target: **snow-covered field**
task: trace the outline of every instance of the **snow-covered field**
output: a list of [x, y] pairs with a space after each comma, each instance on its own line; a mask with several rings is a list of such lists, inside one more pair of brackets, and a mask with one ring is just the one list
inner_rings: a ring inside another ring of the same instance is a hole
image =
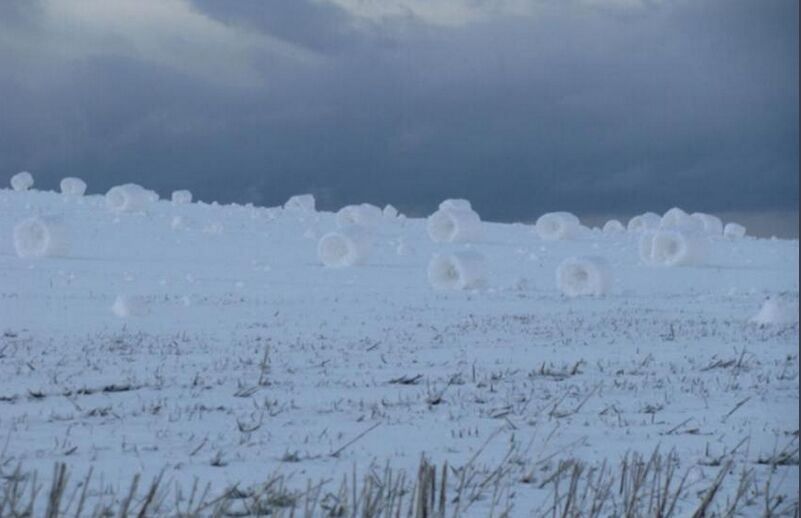
[[[678, 516], [690, 516], [721, 480], [707, 510], [723, 513], [732, 506], [740, 516], [798, 513], [799, 479], [798, 240], [707, 237], [708, 254], [702, 264], [670, 267], [642, 264], [639, 234], [584, 231], [566, 240], [541, 240], [532, 225], [483, 223], [483, 237], [471, 244], [435, 243], [426, 232], [426, 220], [385, 217], [371, 224], [371, 251], [362, 263], [342, 268], [324, 267], [318, 257], [318, 240], [337, 227], [335, 213], [150, 200], [137, 212], [111, 212], [103, 197], [0, 189], [0, 470], [6, 488], [35, 471], [41, 488], [37, 514], [44, 511], [55, 463], [65, 462], [70, 474], [63, 501], [67, 502], [92, 467], [85, 506], [122, 506], [134, 475], [142, 476], [133, 501], [142, 503], [150, 480], [163, 472], [158, 515], [193, 509], [188, 499], [195, 481], [213, 497], [236, 484], [242, 491], [277, 479], [287, 500], [270, 503], [282, 510], [314, 493], [320, 505], [311, 515], [335, 508], [342, 484], [404, 476], [410, 492], [423, 458], [440, 469], [447, 462], [448, 516], [458, 510], [469, 516], [531, 516], [580, 505], [589, 516], [589, 502], [575, 503], [582, 492], [612, 480], [602, 516], [621, 515], [630, 503], [633, 515], [653, 515], [653, 491], [643, 491], [640, 502], [628, 502], [634, 471], [647, 467], [662, 479], [674, 468]], [[59, 215], [70, 247], [66, 257], [19, 258], [12, 237], [15, 224], [34, 215]], [[613, 279], [606, 295], [567, 298], [556, 287], [556, 269], [565, 258], [588, 255], [606, 258]], [[468, 250], [486, 257], [486, 278], [476, 289], [436, 290], [426, 274], [432, 255]], [[751, 321], [771, 296], [763, 324]]]

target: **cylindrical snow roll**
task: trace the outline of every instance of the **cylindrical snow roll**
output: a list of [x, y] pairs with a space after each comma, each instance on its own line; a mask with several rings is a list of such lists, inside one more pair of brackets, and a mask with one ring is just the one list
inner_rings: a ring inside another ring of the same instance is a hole
[[362, 228], [351, 226], [324, 235], [318, 242], [318, 257], [325, 266], [337, 268], [351, 266], [364, 263], [369, 253], [371, 241], [369, 234]]
[[646, 213], [632, 217], [627, 224], [627, 231], [638, 233], [646, 232], [657, 229], [660, 226], [661, 218], [658, 214], [651, 212], [646, 212]]
[[725, 225], [723, 232], [724, 237], [731, 239], [738, 239], [744, 237], [746, 234], [746, 228], [738, 223], [730, 222]]
[[314, 196], [311, 194], [304, 194], [300, 195], [291, 196], [284, 205], [284, 209], [287, 210], [303, 212], [314, 212], [316, 208], [316, 202]]
[[10, 182], [11, 186], [14, 191], [26, 191], [34, 185], [34, 181], [33, 177], [30, 173], [26, 171], [22, 171], [12, 176]]
[[342, 208], [336, 213], [336, 223], [339, 228], [343, 228], [354, 225], [369, 227], [379, 225], [383, 216], [383, 212], [379, 207], [366, 203], [358, 205], [349, 205]]
[[184, 230], [189, 228], [190, 222], [187, 218], [181, 215], [175, 215], [171, 220], [170, 225], [173, 230]]
[[117, 212], [137, 212], [144, 211], [152, 201], [152, 192], [136, 184], [131, 183], [112, 187], [105, 195], [106, 206], [111, 210]]
[[654, 231], [647, 231], [642, 233], [639, 241], [638, 248], [639, 257], [644, 264], [651, 265], [653, 264], [652, 256], [653, 240], [655, 233]]
[[626, 228], [619, 220], [613, 219], [605, 223], [602, 230], [604, 234], [610, 235], [614, 235], [621, 234], [626, 232]]
[[483, 236], [483, 228], [481, 220], [478, 214], [472, 210], [450, 209], [440, 209], [428, 217], [427, 222], [427, 231], [430, 238], [435, 242], [472, 242], [480, 240]]
[[664, 213], [661, 218], [661, 222], [660, 226], [663, 228], [673, 228], [680, 227], [683, 222], [689, 217], [689, 214], [679, 207], [673, 207]]
[[557, 288], [565, 295], [569, 297], [588, 296], [598, 296], [608, 293], [612, 284], [612, 278], [611, 269], [606, 259], [596, 256], [587, 256], [569, 258], [563, 261], [558, 267], [556, 273]]
[[694, 218], [678, 207], [670, 208], [662, 217], [659, 226], [662, 229], [676, 230], [685, 233], [703, 233], [704, 229], [704, 223], [698, 218]]
[[397, 208], [390, 204], [388, 204], [383, 208], [382, 213], [384, 218], [387, 219], [393, 220], [397, 218], [399, 214]]
[[798, 301], [789, 300], [779, 296], [774, 296], [766, 299], [757, 314], [750, 320], [762, 326], [777, 325], [782, 325], [798, 323], [799, 319], [799, 310]]
[[450, 289], [459, 290], [479, 288], [486, 284], [486, 261], [483, 255], [474, 251], [462, 251], [449, 254], [435, 254], [429, 262], [427, 273], [430, 284], [437, 289]]
[[357, 224], [358, 215], [359, 209], [359, 205], [346, 205], [338, 210], [335, 216], [336, 226], [340, 228]]
[[148, 305], [146, 299], [140, 296], [118, 295], [111, 307], [112, 312], [117, 316], [121, 318], [140, 317], [144, 316], [148, 314]]
[[542, 240], [563, 240], [570, 239], [576, 236], [581, 228], [579, 219], [571, 213], [567, 212], [554, 212], [547, 213], [539, 217], [535, 225], [536, 232]]
[[409, 255], [413, 252], [413, 248], [408, 244], [407, 240], [403, 237], [398, 239], [396, 250], [396, 254], [400, 256], [405, 256]]
[[172, 192], [171, 199], [172, 203], [177, 205], [178, 204], [190, 204], [192, 201], [192, 193], [188, 190], [177, 190]]
[[722, 236], [724, 227], [721, 219], [716, 216], [707, 213], [695, 212], [690, 217], [699, 223], [703, 233], [710, 236], [715, 236], [719, 237]]
[[442, 210], [445, 209], [468, 210], [472, 210], [472, 206], [470, 201], [465, 199], [446, 199], [440, 203], [438, 208]]
[[650, 254], [645, 243], [641, 242], [641, 255], [647, 264], [666, 266], [699, 265], [704, 262], [706, 255], [706, 242], [697, 235], [684, 233], [674, 230], [660, 230], [652, 235], [650, 239]]
[[83, 196], [87, 188], [87, 184], [82, 179], [74, 177], [64, 177], [60, 183], [60, 189], [62, 194], [70, 196]]
[[67, 228], [58, 217], [40, 216], [26, 219], [20, 222], [14, 227], [13, 234], [14, 246], [19, 257], [60, 257], [69, 255], [69, 233]]

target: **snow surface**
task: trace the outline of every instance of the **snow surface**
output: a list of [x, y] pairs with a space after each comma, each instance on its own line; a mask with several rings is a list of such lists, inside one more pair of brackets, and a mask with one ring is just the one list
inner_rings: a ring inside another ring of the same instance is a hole
[[[139, 212], [110, 212], [103, 196], [66, 197], [52, 192], [0, 190], [0, 438], [4, 473], [18, 464], [37, 472], [45, 484], [55, 461], [67, 462], [78, 478], [91, 467], [102, 488], [124, 492], [136, 472], [146, 481], [163, 470], [172, 487], [211, 483], [213, 490], [262, 482], [266, 473], [280, 469], [290, 484], [304, 489], [308, 480], [341, 480], [344, 475], [386, 464], [413, 474], [422, 454], [439, 465], [462, 466], [469, 461], [491, 473], [515, 443], [524, 452], [509, 470], [514, 516], [527, 516], [553, 498], [544, 482], [562, 459], [617, 463], [626, 452], [676, 451], [682, 468], [692, 468], [692, 488], [708, 488], [723, 459], [732, 459], [735, 471], [752, 470], [759, 483], [798, 501], [799, 463], [768, 466], [760, 462], [799, 438], [798, 322], [752, 322], [767, 298], [798, 305], [798, 241], [709, 238], [705, 265], [655, 269], [639, 261], [639, 234], [589, 231], [566, 241], [543, 241], [531, 225], [483, 223], [484, 239], [468, 244], [434, 243], [428, 238], [425, 219], [387, 219], [374, 231], [372, 252], [363, 265], [333, 269], [320, 264], [318, 237], [337, 229], [335, 213], [314, 212], [312, 197], [296, 198], [285, 209], [197, 203], [177, 205], [161, 199]], [[72, 231], [69, 257], [18, 258], [11, 237], [16, 223], [35, 215], [56, 213]], [[614, 273], [615, 283], [605, 296], [570, 299], [562, 295], [553, 281], [558, 264], [570, 256], [604, 256]], [[428, 283], [427, 270], [432, 255], [472, 250], [486, 257], [486, 286], [477, 290], [435, 290]], [[729, 477], [715, 503], [722, 506], [736, 489], [737, 476]], [[489, 498], [479, 499], [470, 510], [474, 516], [488, 516]], [[679, 515], [689, 515], [701, 497], [691, 491]], [[754, 498], [745, 512], [761, 513], [761, 500]], [[533, 472], [537, 483], [524, 483], [523, 472]]]

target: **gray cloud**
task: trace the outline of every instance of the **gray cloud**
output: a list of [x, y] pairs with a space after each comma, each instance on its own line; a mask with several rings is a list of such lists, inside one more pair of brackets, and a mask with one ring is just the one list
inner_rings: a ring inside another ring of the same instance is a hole
[[[798, 213], [798, 3], [736, 0], [680, 1], [625, 6], [543, 2], [526, 15], [490, 10], [461, 23], [442, 25], [411, 12], [370, 18], [322, 1], [250, 2], [175, 1], [171, 21], [193, 38], [212, 30], [216, 37], [200, 47], [209, 57], [190, 67], [178, 65], [201, 44], [190, 41], [188, 50], [167, 39], [149, 55], [119, 43], [108, 52], [86, 51], [95, 41], [71, 43], [81, 51], [59, 53], [52, 23], [44, 23], [43, 4], [12, 2], [3, 4], [0, 27], [13, 29], [0, 38], [0, 104], [0, 171], [32, 170], [41, 183], [54, 185], [64, 175], [82, 175], [96, 191], [124, 181], [139, 181], [163, 192], [186, 186], [202, 199], [277, 204], [296, 192], [315, 190], [327, 208], [358, 201], [390, 202], [411, 212], [426, 213], [444, 196], [468, 196], [486, 219], [528, 220], [547, 210], [564, 209], [584, 214], [627, 214], [679, 205], [692, 211]], [[105, 38], [126, 40], [149, 28], [127, 27]], [[216, 75], [237, 75], [237, 81], [217, 80]]]
[[333, 4], [306, 0], [275, 2], [266, 2], [258, 0], [243, 0], [235, 2], [221, 2], [214, 0], [193, 0], [194, 4], [203, 12], [226, 23], [237, 25], [273, 35], [286, 41], [325, 54], [341, 52], [363, 41], [362, 34], [354, 25], [352, 17], [344, 10]]

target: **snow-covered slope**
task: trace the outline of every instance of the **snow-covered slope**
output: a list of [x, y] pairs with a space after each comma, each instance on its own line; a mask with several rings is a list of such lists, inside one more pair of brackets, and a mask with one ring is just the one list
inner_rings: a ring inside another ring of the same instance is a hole
[[[628, 452], [675, 451], [683, 469], [691, 468], [692, 488], [709, 486], [724, 459], [754, 473], [754, 487], [763, 487], [772, 470], [762, 462], [786, 446], [795, 449], [795, 464], [774, 467], [773, 490], [798, 501], [798, 320], [752, 321], [769, 296], [798, 307], [798, 241], [706, 237], [705, 264], [670, 268], [642, 264], [639, 234], [583, 230], [575, 239], [544, 242], [530, 225], [485, 223], [482, 239], [471, 243], [433, 243], [423, 220], [389, 217], [370, 229], [370, 249], [362, 264], [343, 268], [324, 268], [318, 257], [318, 239], [337, 228], [335, 213], [231, 205], [148, 203], [146, 212], [111, 212], [102, 197], [0, 189], [0, 440], [0, 471], [20, 465], [46, 478], [55, 462], [64, 460], [79, 477], [92, 466], [105, 485], [123, 492], [135, 472], [151, 478], [165, 468], [165, 478], [189, 487], [195, 477], [219, 491], [233, 483], [255, 484], [276, 468], [288, 477], [288, 485], [304, 488], [307, 480], [340, 480], [344, 474], [386, 464], [413, 473], [423, 454], [434, 463], [462, 466], [470, 461], [488, 473], [507, 462], [510, 447], [518, 453], [504, 483], [516, 516], [552, 505], [553, 489], [547, 482], [563, 459], [616, 463]], [[14, 250], [13, 229], [19, 221], [36, 216], [57, 215], [70, 234], [68, 257], [19, 258]], [[556, 269], [563, 260], [573, 256], [601, 256], [608, 262], [613, 280], [607, 295], [567, 299], [557, 288]], [[467, 250], [484, 256], [486, 281], [476, 290], [440, 290], [430, 286], [426, 270], [433, 255]], [[493, 499], [491, 494], [477, 499], [470, 511], [485, 516]], [[685, 511], [698, 505], [699, 496], [689, 490], [681, 499]], [[738, 477], [731, 475], [721, 494], [736, 493]], [[758, 513], [763, 501], [755, 497], [751, 509]]]

